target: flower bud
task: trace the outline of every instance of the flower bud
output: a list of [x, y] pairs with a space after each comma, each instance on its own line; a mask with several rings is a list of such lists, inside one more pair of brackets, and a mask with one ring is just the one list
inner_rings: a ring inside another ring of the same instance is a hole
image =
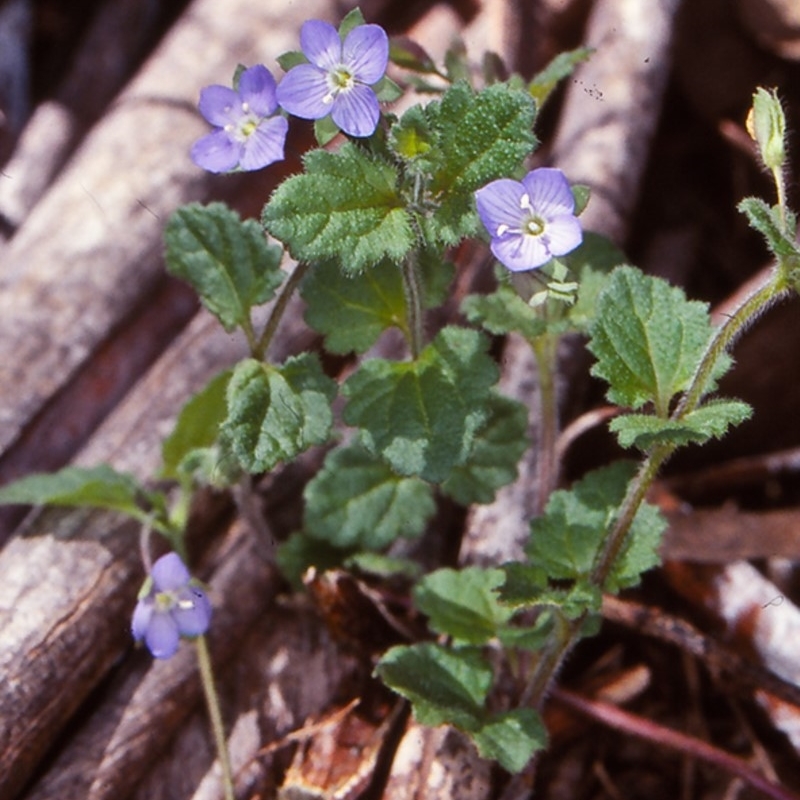
[[753, 104], [746, 121], [747, 130], [758, 146], [760, 155], [766, 167], [774, 172], [782, 170], [785, 160], [785, 133], [786, 125], [785, 116], [779, 99], [775, 90], [770, 92], [759, 87], [753, 97]]

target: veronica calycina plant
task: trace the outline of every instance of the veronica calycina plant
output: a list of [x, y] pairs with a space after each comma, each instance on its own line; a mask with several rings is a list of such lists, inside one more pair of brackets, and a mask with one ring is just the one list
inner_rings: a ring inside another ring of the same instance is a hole
[[[539, 713], [547, 688], [576, 641], [594, 629], [602, 593], [632, 585], [654, 564], [663, 521], [643, 497], [661, 465], [679, 446], [715, 437], [750, 414], [744, 403], [710, 396], [729, 363], [725, 351], [751, 317], [798, 281], [793, 216], [782, 199], [776, 209], [752, 199], [743, 208], [779, 258], [775, 278], [715, 332], [704, 304], [687, 300], [681, 291], [624, 264], [621, 253], [579, 225], [588, 194], [555, 168], [531, 168], [537, 110], [555, 84], [586, 51], [564, 57], [533, 80], [470, 82], [471, 69], [454, 50], [440, 70], [429, 57], [390, 45], [384, 32], [353, 11], [338, 27], [311, 20], [300, 31], [301, 50], [278, 58], [286, 74], [277, 82], [263, 65], [237, 69], [232, 87], [209, 87], [200, 94], [200, 112], [215, 129], [193, 145], [194, 162], [214, 173], [262, 168], [282, 156], [288, 113], [312, 120], [320, 147], [304, 154], [303, 171], [284, 180], [266, 201], [260, 221], [243, 220], [221, 203], [178, 209], [166, 228], [167, 269], [190, 283], [226, 331], [242, 331], [250, 356], [225, 370], [187, 403], [163, 449], [163, 477], [177, 484], [174, 495], [157, 493], [106, 467], [32, 477], [0, 490], [0, 501], [102, 506], [127, 512], [167, 538], [174, 551], [185, 556], [183, 534], [192, 493], [197, 485], [241, 486], [316, 446], [329, 447], [321, 469], [306, 485], [303, 524], [280, 548], [278, 560], [292, 579], [308, 567], [358, 563], [363, 553], [395, 555], [396, 542], [421, 535], [443, 497], [462, 505], [487, 502], [513, 477], [527, 445], [528, 408], [499, 393], [489, 337], [517, 333], [529, 342], [540, 368], [541, 415], [536, 421], [540, 504], [523, 560], [481, 568], [439, 569], [421, 578], [412, 593], [417, 608], [427, 616], [432, 639], [389, 649], [376, 666], [381, 679], [410, 700], [421, 722], [454, 724], [471, 735], [481, 753], [518, 772], [547, 741]], [[611, 424], [621, 444], [641, 457], [587, 474], [570, 489], [558, 488], [555, 356], [559, 337], [576, 332], [586, 335], [610, 401], [628, 410]], [[180, 636], [197, 637], [210, 624], [210, 611], [176, 555], [153, 566], [134, 615], [133, 632], [160, 658], [174, 653]], [[495, 291], [468, 297], [461, 310], [469, 323], [433, 327], [430, 311], [445, 305], [456, 267], [449, 259], [465, 239], [483, 240], [497, 261]], [[292, 294], [301, 291], [308, 321], [332, 354], [352, 354], [354, 367], [345, 381], [327, 374], [316, 351], [297, 354], [276, 365], [264, 357]], [[391, 52], [413, 84], [433, 94], [398, 117], [384, 105], [401, 91], [384, 73]], [[407, 347], [399, 359], [379, 356], [382, 336], [398, 329]], [[771, 142], [779, 113], [770, 105], [771, 117], [757, 126]], [[251, 310], [271, 301], [266, 324], [257, 328]], [[496, 682], [495, 667], [504, 661], [514, 678], [509, 685]], [[207, 651], [199, 636], [201, 667], [209, 677]], [[331, 447], [335, 429], [345, 434]]]

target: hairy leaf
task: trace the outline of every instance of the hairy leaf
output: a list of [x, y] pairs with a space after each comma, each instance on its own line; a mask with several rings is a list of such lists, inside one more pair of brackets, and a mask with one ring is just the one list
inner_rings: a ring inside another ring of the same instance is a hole
[[[430, 140], [435, 143], [426, 158], [432, 177], [426, 189], [435, 208], [430, 214], [420, 215], [419, 222], [428, 241], [450, 245], [456, 244], [462, 237], [475, 234], [478, 229], [477, 215], [474, 209], [473, 192], [492, 180], [514, 174], [537, 143], [532, 131], [535, 114], [533, 101], [526, 91], [510, 89], [506, 84], [495, 84], [476, 94], [466, 83], [458, 83], [446, 91], [440, 100], [429, 103], [425, 108]], [[402, 132], [411, 126], [401, 120], [398, 124]]]
[[269, 245], [260, 226], [253, 220], [242, 221], [237, 214], [222, 203], [213, 203], [207, 206], [194, 203], [178, 209], [168, 222], [165, 233], [166, 247], [166, 263], [168, 271], [191, 284], [198, 293], [203, 304], [216, 316], [228, 332], [239, 326], [247, 330], [250, 326], [250, 312], [252, 308], [271, 299], [285, 275], [280, 269], [282, 249], [275, 245]]
[[347, 274], [357, 274], [386, 258], [395, 262], [401, 261], [414, 245], [415, 239], [404, 202], [397, 192], [397, 172], [391, 164], [370, 156], [348, 141], [337, 153], [314, 149], [305, 155], [305, 173], [288, 178], [275, 191], [263, 211], [262, 220], [265, 228], [280, 241], [284, 242], [295, 259], [308, 262], [332, 260]]
[[400, 537], [419, 536], [435, 510], [431, 487], [419, 478], [399, 476], [381, 459], [356, 444], [330, 451], [323, 467], [307, 485], [304, 492], [305, 504], [305, 530], [308, 535], [342, 548], [355, 548], [380, 550]]
[[449, 326], [442, 330], [414, 362], [396, 362], [380, 359], [367, 360], [343, 385], [343, 394], [349, 399], [344, 411], [345, 422], [360, 428], [363, 442], [371, 452], [382, 455], [399, 475], [417, 475], [431, 482], [446, 481], [454, 466], [463, 463], [469, 452], [476, 433], [487, 418], [490, 390], [497, 378], [497, 367], [486, 352], [487, 342], [478, 332]]
[[137, 500], [150, 496], [138, 483], [134, 477], [126, 473], [121, 473], [106, 465], [89, 468], [70, 466], [53, 473], [32, 474], [4, 486], [0, 490], [0, 504], [21, 504], [100, 508], [124, 512], [138, 518], [143, 516], [143, 511]]
[[441, 487], [443, 492], [465, 506], [474, 503], [488, 503], [493, 500], [498, 489], [510, 483], [515, 479], [519, 460], [529, 444], [527, 435], [528, 419], [528, 408], [518, 402], [493, 393], [488, 401], [488, 419], [476, 433], [473, 445], [464, 463], [456, 466]]
[[529, 708], [519, 708], [493, 715], [477, 730], [470, 734], [482, 757], [495, 760], [505, 769], [512, 773], [519, 772], [524, 768], [536, 751], [544, 749], [547, 745], [547, 732], [539, 713]]
[[509, 607], [501, 605], [498, 601], [496, 590], [503, 583], [505, 575], [501, 569], [486, 569], [478, 567], [469, 567], [459, 570], [447, 568], [437, 570], [423, 578], [414, 591], [414, 600], [418, 609], [428, 617], [431, 628], [438, 633], [449, 635], [459, 643], [482, 645], [497, 635], [498, 628], [507, 622], [513, 612]]
[[706, 304], [687, 300], [682, 290], [672, 287], [661, 279], [647, 276], [631, 266], [616, 268], [598, 299], [596, 317], [590, 328], [591, 336], [589, 348], [598, 360], [591, 371], [609, 383], [608, 397], [611, 402], [637, 409], [646, 403], [653, 402], [660, 417], [667, 417], [671, 397], [687, 388], [712, 333]]
[[712, 400], [679, 420], [663, 419], [652, 415], [640, 414], [630, 414], [618, 417], [611, 421], [609, 429], [616, 434], [621, 447], [636, 447], [646, 452], [657, 444], [668, 443], [682, 445], [693, 443], [703, 444], [711, 438], [721, 438], [731, 426], [740, 424], [751, 416], [752, 410], [749, 405], [740, 401], [728, 400]]
[[169, 479], [177, 479], [182, 469], [182, 462], [189, 453], [197, 449], [212, 447], [217, 440], [219, 429], [227, 414], [226, 393], [232, 370], [226, 370], [216, 376], [199, 392], [194, 395], [184, 406], [179, 415], [172, 433], [162, 442], [162, 477]]
[[539, 311], [533, 308], [521, 298], [511, 285], [501, 282], [493, 293], [486, 295], [470, 295], [462, 302], [462, 311], [470, 322], [481, 325], [493, 335], [502, 335], [512, 332], [517, 332], [530, 342], [546, 331], [546, 323]]
[[332, 422], [331, 402], [336, 393], [336, 384], [324, 375], [318, 360], [314, 355], [308, 353], [288, 359], [280, 368], [251, 359], [244, 360], [237, 365], [227, 388], [228, 415], [221, 429], [229, 441], [233, 452], [244, 468], [253, 473], [269, 470], [279, 462], [290, 460], [311, 446], [324, 443], [328, 438]]
[[483, 707], [492, 679], [492, 669], [477, 648], [447, 648], [430, 642], [409, 646], [396, 646], [387, 651], [377, 665], [376, 672], [389, 687], [412, 702], [415, 717], [421, 724], [435, 726], [449, 723], [467, 731], [478, 730], [485, 716]]

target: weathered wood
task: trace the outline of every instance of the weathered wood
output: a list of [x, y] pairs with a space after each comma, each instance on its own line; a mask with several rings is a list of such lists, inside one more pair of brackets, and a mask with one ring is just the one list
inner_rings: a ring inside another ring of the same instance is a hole
[[277, 54], [296, 46], [297, 30], [307, 15], [332, 18], [335, 10], [329, 0], [315, 0], [300, 7], [287, 0], [262, 5], [236, 0], [222, 6], [212, 0], [196, 0], [101, 122], [91, 132], [51, 190], [42, 198], [3, 254], [0, 297], [0, 452], [9, 448], [50, 399], [61, 390], [131, 308], [148, 296], [163, 274], [160, 260], [162, 227], [172, 210], [185, 201], [207, 197], [214, 187], [243, 188], [236, 178], [215, 178], [194, 167], [187, 156], [190, 143], [208, 129], [194, 107], [201, 86], [227, 79], [239, 59], [272, 63]]

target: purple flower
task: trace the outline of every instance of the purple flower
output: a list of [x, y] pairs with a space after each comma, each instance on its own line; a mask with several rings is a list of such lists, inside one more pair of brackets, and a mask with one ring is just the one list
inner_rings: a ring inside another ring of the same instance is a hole
[[343, 132], [356, 137], [369, 137], [376, 129], [380, 115], [378, 99], [371, 86], [380, 81], [386, 71], [389, 49], [388, 37], [380, 26], [371, 24], [357, 26], [348, 33], [343, 42], [335, 28], [329, 23], [318, 20], [309, 20], [302, 25], [300, 37], [302, 51], [310, 63], [297, 65], [289, 71], [278, 86], [277, 97], [280, 104], [287, 112], [303, 119], [320, 119], [331, 115], [334, 122]]
[[491, 249], [496, 258], [511, 271], [531, 270], [541, 266], [555, 256], [566, 255], [582, 243], [582, 232], [580, 224], [574, 213], [575, 203], [570, 187], [563, 173], [558, 169], [540, 168], [529, 172], [521, 182], [507, 179], [493, 181], [475, 193], [477, 209], [481, 220], [491, 237]]
[[154, 658], [167, 659], [176, 653], [181, 636], [195, 637], [205, 633], [209, 626], [211, 615], [211, 605], [204, 591], [192, 583], [190, 573], [178, 555], [173, 552], [160, 557], [154, 564], [141, 593], [132, 618], [132, 633], [137, 642], [143, 639]]
[[239, 168], [246, 171], [257, 170], [284, 158], [284, 145], [289, 123], [283, 116], [273, 116], [278, 109], [275, 79], [266, 67], [258, 65], [242, 71], [237, 90], [219, 85], [208, 86], [201, 91], [199, 109], [204, 118], [217, 129], [196, 141], [191, 149], [191, 158], [196, 165], [210, 172], [219, 173]]

